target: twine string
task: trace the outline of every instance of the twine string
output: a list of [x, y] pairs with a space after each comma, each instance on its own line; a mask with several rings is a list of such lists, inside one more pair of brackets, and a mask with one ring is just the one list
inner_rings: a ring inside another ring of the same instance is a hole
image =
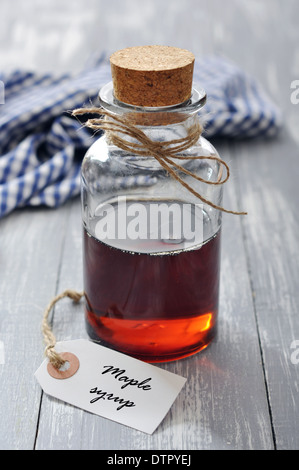
[[[119, 148], [127, 152], [144, 157], [154, 157], [159, 163], [169, 174], [192, 194], [206, 204], [220, 211], [232, 214], [245, 215], [248, 213], [228, 210], [214, 203], [206, 198], [192, 187], [181, 177], [179, 173], [183, 173], [200, 182], [210, 185], [223, 185], [230, 178], [230, 172], [228, 164], [222, 159], [215, 155], [206, 156], [200, 155], [196, 156], [180, 155], [180, 153], [190, 148], [197, 142], [203, 131], [202, 126], [198, 123], [194, 124], [188, 128], [186, 137], [161, 142], [152, 140], [138, 127], [132, 123], [125, 117], [121, 117], [113, 114], [106, 110], [97, 107], [81, 108], [72, 111], [72, 115], [76, 117], [88, 114], [96, 114], [100, 116], [99, 118], [91, 118], [86, 121], [85, 126], [95, 130], [102, 130], [106, 132], [108, 140]], [[220, 169], [218, 177], [216, 181], [211, 181], [203, 178], [188, 170], [183, 166], [173, 160], [212, 160], [217, 161], [220, 165]], [[120, 135], [129, 137], [135, 141], [132, 142], [120, 136]], [[226, 171], [226, 176], [223, 178], [223, 167]]]
[[[163, 142], [151, 140], [142, 130], [132, 123], [125, 117], [117, 116], [101, 108], [92, 107], [90, 108], [80, 108], [72, 111], [72, 115], [76, 117], [80, 115], [93, 114], [100, 115], [100, 118], [93, 118], [86, 121], [85, 125], [92, 129], [105, 131], [108, 139], [116, 146], [125, 151], [144, 157], [154, 157], [165, 170], [177, 181], [191, 193], [203, 202], [216, 209], [227, 213], [241, 215], [246, 215], [248, 212], [239, 212], [226, 209], [210, 201], [197, 191], [196, 191], [178, 174], [181, 172], [200, 182], [211, 185], [222, 185], [229, 179], [230, 175], [229, 167], [225, 161], [216, 155], [205, 156], [201, 155], [196, 156], [180, 155], [180, 153], [195, 145], [202, 133], [203, 129], [199, 123], [194, 124], [188, 128], [186, 137]], [[42, 330], [46, 346], [45, 351], [45, 355], [56, 369], [60, 369], [66, 362], [55, 349], [56, 339], [48, 322], [48, 318], [51, 311], [55, 304], [60, 300], [67, 297], [78, 303], [84, 295], [84, 292], [79, 292], [68, 289], [53, 298], [43, 313]], [[210, 160], [217, 161], [220, 166], [218, 177], [216, 181], [211, 181], [203, 178], [188, 170], [174, 160]], [[132, 142], [120, 136], [120, 135], [129, 137], [135, 141]], [[226, 176], [223, 177], [223, 169], [226, 169]]]
[[68, 297], [77, 303], [79, 302], [84, 295], [84, 292], [78, 292], [70, 289], [65, 291], [53, 298], [47, 307], [44, 312], [42, 324], [42, 330], [46, 346], [45, 351], [45, 355], [49, 360], [50, 363], [57, 369], [61, 368], [66, 362], [61, 356], [55, 349], [56, 339], [48, 322], [48, 318], [51, 311], [54, 306], [57, 302], [63, 298]]

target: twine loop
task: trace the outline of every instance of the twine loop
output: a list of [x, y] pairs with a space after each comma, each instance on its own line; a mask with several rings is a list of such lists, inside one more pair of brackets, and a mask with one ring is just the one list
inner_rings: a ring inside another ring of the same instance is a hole
[[[229, 167], [225, 161], [216, 155], [205, 156], [201, 155], [197, 156], [181, 155], [179, 154], [196, 144], [203, 131], [201, 124], [197, 122], [187, 129], [187, 134], [185, 137], [168, 141], [154, 141], [149, 137], [138, 127], [131, 122], [125, 116], [121, 117], [111, 113], [103, 108], [92, 107], [90, 108], [80, 108], [72, 111], [72, 115], [76, 117], [88, 114], [96, 114], [100, 116], [99, 118], [91, 118], [86, 121], [85, 126], [95, 130], [105, 130], [108, 140], [119, 148], [127, 152], [144, 157], [154, 157], [165, 170], [176, 180], [192, 194], [203, 202], [216, 209], [227, 213], [241, 215], [245, 215], [248, 213], [228, 210], [214, 203], [206, 198], [186, 182], [179, 174], [181, 172], [203, 183], [211, 185], [222, 185], [229, 179], [230, 175]], [[188, 170], [174, 160], [212, 160], [217, 161], [220, 165], [219, 178], [215, 181], [211, 181], [203, 178]], [[223, 176], [223, 167], [226, 171], [226, 177]], [[127, 140], [126, 136], [134, 141]]]
[[48, 322], [48, 318], [51, 311], [54, 306], [57, 302], [63, 298], [67, 297], [71, 298], [74, 302], [78, 303], [84, 295], [84, 292], [78, 292], [70, 289], [65, 291], [53, 298], [47, 307], [44, 312], [42, 324], [42, 330], [44, 338], [46, 345], [45, 351], [45, 355], [49, 360], [55, 369], [59, 369], [67, 362], [55, 349], [56, 339]]

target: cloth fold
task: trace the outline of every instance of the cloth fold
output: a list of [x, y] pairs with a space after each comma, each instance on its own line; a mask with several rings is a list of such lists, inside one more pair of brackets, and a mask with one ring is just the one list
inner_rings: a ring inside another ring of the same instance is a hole
[[[0, 218], [19, 207], [44, 205], [50, 207], [58, 207], [71, 197], [77, 196], [80, 192], [80, 174], [81, 162], [88, 147], [98, 138], [99, 134], [94, 135], [70, 115], [70, 110], [93, 103], [95, 106], [100, 87], [111, 80], [110, 67], [108, 62], [103, 56], [87, 69], [76, 75], [67, 74], [57, 77], [47, 74], [42, 75], [26, 71], [16, 71], [6, 76], [0, 73], [0, 78], [4, 86], [4, 103], [0, 105]], [[208, 57], [197, 60], [193, 80], [206, 90], [208, 97], [207, 103], [203, 111], [205, 118], [205, 129], [204, 134], [207, 138], [218, 137], [235, 138], [252, 138], [260, 136], [270, 137], [276, 135], [281, 126], [282, 119], [279, 110], [262, 88], [253, 78], [247, 75], [234, 64], [225, 59], [217, 57]], [[135, 184], [121, 181], [120, 185]]]

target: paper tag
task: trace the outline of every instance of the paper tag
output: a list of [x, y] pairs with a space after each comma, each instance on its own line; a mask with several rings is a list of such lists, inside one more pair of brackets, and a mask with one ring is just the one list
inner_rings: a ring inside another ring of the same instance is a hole
[[182, 377], [152, 365], [84, 339], [56, 343], [55, 350], [60, 353], [64, 352], [71, 353], [68, 357], [76, 356], [79, 366], [76, 372], [69, 377], [60, 379], [52, 377], [48, 370], [48, 358], [44, 361], [36, 372], [35, 376], [45, 393], [90, 412], [147, 433], [152, 434], [165, 416], [187, 380]]

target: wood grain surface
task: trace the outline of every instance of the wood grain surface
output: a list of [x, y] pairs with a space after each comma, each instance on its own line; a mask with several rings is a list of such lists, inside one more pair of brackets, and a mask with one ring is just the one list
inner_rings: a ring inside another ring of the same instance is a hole
[[[109, 449], [211, 450], [216, 449], [294, 450], [299, 448], [299, 364], [292, 362], [292, 343], [299, 340], [299, 257], [298, 242], [299, 224], [297, 214], [299, 190], [299, 106], [291, 103], [291, 82], [299, 78], [299, 5], [297, 0], [240, 1], [236, 0], [185, 0], [141, 1], [63, 0], [0, 0], [0, 72], [20, 68], [56, 73], [79, 70], [97, 54], [135, 45], [161, 44], [190, 49], [197, 57], [207, 54], [220, 54], [236, 62], [244, 70], [255, 77], [283, 111], [285, 126], [279, 137], [269, 140], [214, 142], [223, 157], [230, 165], [232, 177], [225, 189], [225, 205], [250, 213], [245, 217], [224, 215], [223, 229], [220, 312], [218, 337], [205, 351], [187, 359], [158, 366], [187, 377], [187, 383], [156, 432], [150, 436], [89, 413], [44, 395], [34, 377], [34, 373], [42, 361], [44, 346], [40, 328], [43, 311], [53, 296], [67, 288], [82, 290], [81, 229], [80, 199], [76, 198], [57, 210], [43, 208], [19, 210], [0, 220], [0, 449], [74, 450]], [[56, 305], [53, 315], [53, 329], [58, 340], [86, 338], [82, 304], [76, 305], [66, 299]]]

